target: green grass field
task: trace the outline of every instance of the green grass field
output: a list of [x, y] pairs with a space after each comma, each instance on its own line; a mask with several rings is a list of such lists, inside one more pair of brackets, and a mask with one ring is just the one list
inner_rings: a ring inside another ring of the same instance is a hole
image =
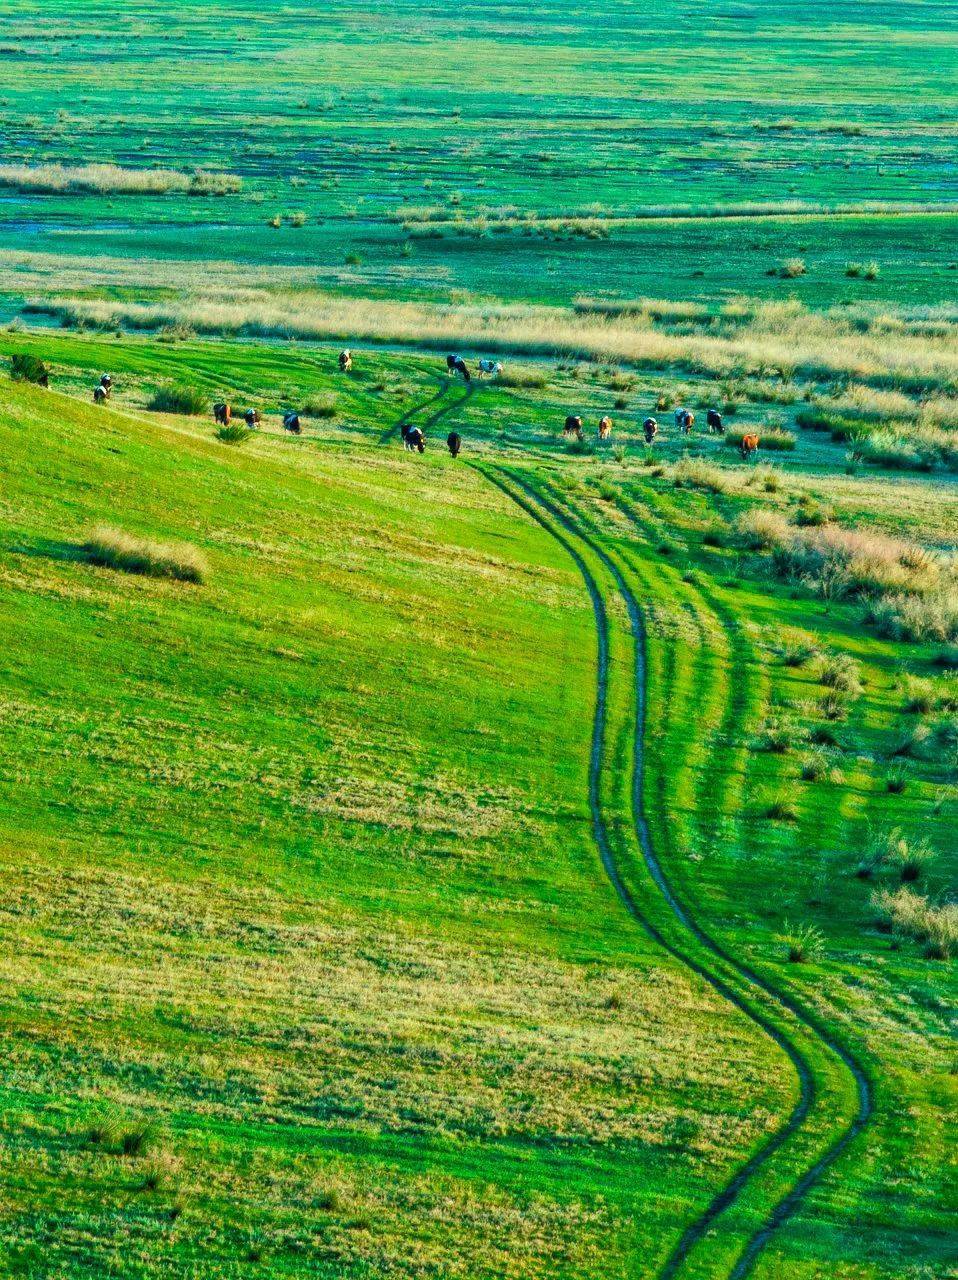
[[[875, 1110], [756, 1257], [756, 1276], [948, 1276], [954, 1074], [946, 1020], [954, 968], [899, 933], [881, 933], [871, 895], [897, 883], [891, 860], [856, 878], [875, 834], [896, 828], [935, 851], [913, 886], [939, 901], [954, 877], [954, 754], [892, 755], [923, 717], [904, 711], [903, 675], [934, 680], [940, 644], [893, 644], [861, 629], [859, 603], [776, 585], [727, 533], [743, 510], [840, 507], [843, 522], [953, 546], [956, 520], [950, 480], [841, 471], [842, 449], [808, 432], [773, 470], [737, 465], [718, 439], [694, 439], [691, 453], [728, 480], [725, 494], [677, 486], [683, 443], [663, 439], [658, 466], [644, 467], [641, 448], [577, 459], [556, 442], [556, 410], [571, 376], [548, 367], [543, 387], [455, 389], [432, 356], [369, 355], [345, 382], [330, 349], [13, 335], [0, 344], [53, 362], [54, 390], [6, 383], [3, 412], [5, 657], [2, 820], [6, 892], [4, 1260], [13, 1274], [271, 1274], [656, 1275], [734, 1172], [775, 1138], [799, 1101], [795, 1071], [773, 1030], [805, 1061], [814, 1092], [806, 1116], [676, 1264], [679, 1276], [727, 1276], [774, 1207], [856, 1119], [855, 1081], [820, 1036], [688, 932], [649, 877], [629, 816], [636, 688], [616, 566], [648, 626], [644, 796], [653, 845], [673, 888], [703, 930], [865, 1066]], [[201, 585], [154, 580], [84, 563], [84, 538], [97, 523], [198, 549], [210, 567]], [[600, 812], [617, 868], [654, 937], [630, 919], [602, 871], [588, 804], [597, 636], [574, 549], [606, 601], [610, 652], [598, 787]], [[144, 411], [154, 387], [169, 379], [262, 405], [265, 426], [242, 446], [221, 445], [205, 421]], [[817, 658], [786, 666], [781, 646], [794, 638], [859, 664], [853, 691], [830, 722]], [[292, 440], [274, 417], [276, 389], [334, 407]], [[398, 422], [424, 420], [431, 445], [423, 459], [398, 450]], [[109, 409], [82, 402], [103, 367], [119, 382]], [[135, 1126], [151, 1125], [152, 1155], [112, 1154]], [[783, 938], [811, 929], [807, 961], [789, 965]], [[452, 425], [466, 433], [467, 456], [454, 463], [439, 443]], [[759, 749], [771, 722], [791, 725], [783, 748]], [[815, 716], [835, 731], [813, 746]], [[905, 789], [886, 788], [901, 763]]]
[[[448, 1280], [956, 1280], [958, 903], [958, 212], [955, 169], [958, 45], [953, 2], [599, 5], [296, 5], [8, 0], [0, 20], [0, 673], [0, 1275], [61, 1280], [268, 1276]], [[445, 370], [447, 351], [502, 359], [502, 376], [465, 382]], [[217, 430], [213, 402], [262, 415], [256, 429]], [[401, 449], [404, 425], [425, 431], [424, 455]], [[108, 404], [92, 403], [103, 372], [115, 382]], [[583, 416], [582, 440], [562, 435], [567, 414]]]

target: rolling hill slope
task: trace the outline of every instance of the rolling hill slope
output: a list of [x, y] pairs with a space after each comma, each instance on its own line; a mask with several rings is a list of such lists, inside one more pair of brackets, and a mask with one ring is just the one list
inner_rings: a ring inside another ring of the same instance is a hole
[[[699, 1209], [794, 1103], [795, 1081], [753, 1026], [634, 927], [604, 876], [589, 823], [587, 769], [595, 694], [595, 641], [588, 599], [564, 549], [478, 473], [441, 455], [411, 458], [356, 439], [330, 448], [265, 433], [236, 451], [214, 441], [206, 424], [94, 408], [57, 393], [3, 383], [0, 416], [2, 498], [0, 841], [3, 870], [2, 1260], [12, 1274], [225, 1275], [243, 1274], [621, 1276], [672, 1245], [680, 1222]], [[80, 547], [89, 528], [103, 521], [134, 535], [188, 542], [206, 555], [210, 573], [201, 585], [150, 579], [88, 564]]]

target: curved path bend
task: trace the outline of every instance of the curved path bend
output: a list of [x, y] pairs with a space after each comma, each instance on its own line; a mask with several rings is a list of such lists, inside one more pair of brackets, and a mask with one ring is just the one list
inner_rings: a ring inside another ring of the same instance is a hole
[[679, 1275], [687, 1257], [775, 1153], [804, 1126], [818, 1095], [812, 1067], [801, 1046], [719, 974], [674, 944], [642, 911], [624, 879], [613, 853], [601, 805], [602, 757], [606, 726], [609, 676], [609, 627], [605, 599], [578, 546], [587, 547], [607, 568], [626, 607], [633, 644], [635, 681], [635, 724], [631, 805], [634, 830], [647, 871], [676, 922], [709, 956], [731, 970], [747, 989], [800, 1023], [851, 1075], [858, 1095], [857, 1113], [850, 1122], [837, 1121], [840, 1128], [822, 1153], [780, 1198], [745, 1244], [729, 1276], [729, 1280], [745, 1280], [770, 1237], [800, 1205], [814, 1185], [867, 1123], [873, 1110], [871, 1086], [864, 1069], [851, 1052], [801, 1004], [730, 953], [707, 933], [676, 893], [656, 855], [644, 809], [644, 745], [647, 687], [646, 631], [643, 613], [615, 558], [577, 525], [568, 513], [510, 471], [474, 463], [474, 467], [550, 534], [568, 552], [583, 578], [591, 600], [598, 639], [597, 691], [589, 763], [589, 802], [593, 832], [605, 872], [625, 909], [653, 940], [758, 1026], [789, 1057], [799, 1081], [799, 1097], [789, 1117], [729, 1180], [684, 1231], [659, 1272], [659, 1280], [671, 1280]]

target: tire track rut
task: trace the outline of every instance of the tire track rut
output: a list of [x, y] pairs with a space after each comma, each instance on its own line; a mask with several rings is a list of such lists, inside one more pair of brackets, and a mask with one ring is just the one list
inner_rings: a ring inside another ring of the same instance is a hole
[[[854, 1080], [858, 1096], [857, 1115], [780, 1200], [745, 1244], [728, 1280], [745, 1280], [771, 1236], [799, 1206], [807, 1194], [867, 1123], [873, 1108], [870, 1081], [852, 1053], [787, 993], [779, 991], [749, 965], [733, 957], [701, 927], [677, 895], [656, 856], [644, 810], [644, 741], [647, 695], [646, 627], [641, 609], [616, 560], [579, 528], [567, 512], [508, 470], [475, 465], [478, 470], [551, 535], [569, 553], [585, 583], [592, 605], [598, 640], [597, 692], [589, 764], [589, 801], [593, 832], [606, 875], [626, 910], [657, 944], [688, 968], [768, 1035], [790, 1059], [799, 1081], [799, 1098], [788, 1118], [715, 1195], [700, 1215], [686, 1228], [659, 1272], [660, 1280], [674, 1280], [690, 1252], [772, 1156], [803, 1127], [818, 1097], [812, 1068], [798, 1045], [779, 1027], [747, 1001], [725, 979], [676, 946], [643, 913], [619, 871], [602, 814], [600, 787], [609, 677], [609, 623], [601, 589], [573, 540], [580, 540], [607, 567], [626, 606], [633, 643], [636, 692], [633, 770], [631, 794], [633, 825], [646, 868], [673, 916], [698, 944], [735, 973], [739, 979], [798, 1021], [843, 1064]], [[543, 510], [560, 528], [556, 529], [543, 514]]]

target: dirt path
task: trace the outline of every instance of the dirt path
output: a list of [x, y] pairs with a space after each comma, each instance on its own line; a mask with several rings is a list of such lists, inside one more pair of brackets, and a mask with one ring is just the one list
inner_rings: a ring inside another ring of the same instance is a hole
[[789, 1014], [813, 1034], [853, 1077], [858, 1095], [858, 1112], [850, 1124], [837, 1121], [838, 1130], [824, 1152], [776, 1203], [744, 1246], [728, 1280], [745, 1280], [770, 1236], [797, 1208], [818, 1180], [868, 1122], [873, 1108], [869, 1079], [855, 1057], [791, 996], [775, 988], [757, 972], [728, 953], [700, 925], [676, 893], [654, 851], [644, 810], [644, 742], [647, 686], [646, 635], [643, 613], [618, 564], [596, 541], [578, 528], [570, 515], [511, 472], [476, 467], [564, 547], [581, 573], [592, 603], [598, 638], [597, 690], [589, 769], [589, 800], [594, 835], [607, 876], [626, 910], [660, 945], [749, 1018], [785, 1052], [794, 1066], [799, 1082], [799, 1098], [789, 1117], [763, 1146], [733, 1175], [692, 1223], [688, 1225], [659, 1272], [660, 1280], [678, 1276], [688, 1255], [761, 1168], [803, 1126], [818, 1096], [812, 1069], [800, 1045], [753, 1006], [718, 974], [672, 944], [642, 913], [617, 866], [601, 809], [600, 787], [609, 675], [609, 629], [605, 603], [600, 588], [575, 543], [588, 547], [608, 569], [625, 604], [633, 641], [636, 705], [632, 802], [633, 827], [647, 870], [674, 918], [695, 942], [723, 966], [731, 968], [747, 987]]

